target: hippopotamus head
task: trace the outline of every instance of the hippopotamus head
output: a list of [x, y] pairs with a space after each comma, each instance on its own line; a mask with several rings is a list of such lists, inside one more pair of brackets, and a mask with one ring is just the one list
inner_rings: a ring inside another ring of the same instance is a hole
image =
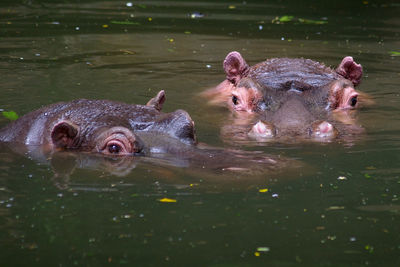
[[[276, 58], [268, 60], [252, 66], [248, 65], [239, 52], [231, 52], [226, 57], [223, 64], [227, 79], [214, 89], [213, 95], [223, 95], [227, 100], [229, 108], [236, 113], [256, 114], [259, 120], [250, 131], [250, 136], [266, 138], [273, 138], [300, 136], [321, 139], [331, 139], [338, 134], [335, 124], [344, 122], [336, 120], [334, 114], [338, 112], [345, 113], [358, 107], [360, 93], [354, 89], [360, 83], [362, 75], [362, 67], [354, 61], [352, 57], [345, 57], [336, 69], [334, 70], [320, 63], [307, 59]], [[351, 119], [344, 119], [345, 123]]]
[[[160, 91], [155, 98], [151, 99], [147, 105], [135, 105], [105, 100], [88, 100], [84, 99], [54, 104], [29, 113], [0, 130], [0, 141], [21, 143], [30, 146], [40, 146], [49, 151], [66, 149], [80, 151], [95, 152], [110, 155], [128, 155], [142, 153], [152, 148], [152, 143], [142, 140], [152, 140], [147, 136], [167, 136], [187, 145], [196, 145], [196, 138], [194, 124], [188, 113], [182, 110], [169, 113], [160, 112], [165, 99], [165, 91]], [[158, 145], [163, 143], [158, 141]]]

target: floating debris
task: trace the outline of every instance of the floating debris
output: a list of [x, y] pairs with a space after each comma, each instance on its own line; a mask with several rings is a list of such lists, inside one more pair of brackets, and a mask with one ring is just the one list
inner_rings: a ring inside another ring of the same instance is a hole
[[140, 25], [140, 23], [139, 22], [125, 21], [116, 21], [114, 20], [109, 22], [112, 24], [123, 25]]
[[203, 18], [204, 16], [204, 14], [199, 12], [194, 12], [190, 14], [187, 15], [192, 19], [196, 19]]
[[2, 111], [2, 115], [6, 118], [10, 120], [17, 120], [19, 116], [18, 116], [16, 112], [12, 111]]
[[299, 23], [304, 24], [320, 25], [327, 24], [328, 22], [326, 17], [322, 18], [322, 20], [316, 20], [300, 18], [296, 18], [293, 16], [289, 15], [285, 15], [280, 17], [275, 17], [271, 22], [271, 23], [276, 24], [281, 24], [291, 22]]
[[257, 250], [259, 252], [269, 252], [270, 250], [270, 248], [268, 247], [258, 247]]
[[315, 20], [305, 19], [299, 18], [298, 21], [303, 24], [312, 24], [319, 25], [326, 24], [329, 22], [327, 21], [319, 20]]
[[366, 179], [370, 179], [372, 177], [367, 173], [365, 173], [364, 176]]
[[158, 200], [159, 202], [168, 203], [174, 203], [178, 201], [175, 199], [165, 198], [160, 199]]
[[285, 15], [281, 17], [275, 17], [271, 22], [275, 24], [278, 24], [292, 21], [294, 18], [294, 16], [291, 16]]
[[327, 207], [326, 211], [338, 210], [342, 210], [346, 208], [343, 206], [332, 206], [328, 208]]
[[394, 51], [389, 51], [389, 54], [392, 56], [400, 56], [400, 52]]

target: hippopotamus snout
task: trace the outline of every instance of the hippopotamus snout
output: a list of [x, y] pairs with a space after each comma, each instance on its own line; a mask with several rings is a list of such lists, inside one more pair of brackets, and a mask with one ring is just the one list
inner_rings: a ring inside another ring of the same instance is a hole
[[161, 132], [167, 133], [171, 136], [176, 138], [188, 144], [193, 144], [197, 143], [195, 131], [194, 123], [190, 116], [186, 111], [182, 110], [176, 110], [175, 112], [167, 113], [162, 115], [148, 130], [155, 130]]
[[172, 124], [172, 127], [175, 127], [175, 136], [184, 141], [190, 143], [196, 143], [196, 137], [194, 123], [190, 116], [186, 111], [182, 110], [178, 110], [172, 113], [174, 117]]
[[277, 137], [281, 138], [288, 137], [300, 137], [316, 139], [332, 139], [337, 135], [337, 131], [333, 125], [327, 121], [318, 119], [318, 117], [314, 116], [315, 112], [312, 112], [309, 107], [310, 105], [306, 103], [299, 97], [291, 97], [275, 110], [267, 110], [261, 115], [262, 119], [257, 122], [250, 130], [249, 135], [258, 138], [272, 138]]

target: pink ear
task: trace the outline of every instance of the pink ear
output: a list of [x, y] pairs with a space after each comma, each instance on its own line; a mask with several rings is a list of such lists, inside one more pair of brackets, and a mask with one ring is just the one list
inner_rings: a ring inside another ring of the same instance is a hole
[[228, 54], [225, 59], [223, 63], [223, 65], [225, 72], [227, 76], [227, 79], [233, 83], [236, 83], [243, 77], [248, 73], [249, 67], [239, 52], [233, 51]]
[[346, 56], [342, 61], [338, 67], [337, 66], [336, 72], [341, 75], [345, 78], [348, 79], [356, 86], [361, 82], [362, 73], [363, 73], [362, 67], [361, 65], [356, 63], [351, 56]]

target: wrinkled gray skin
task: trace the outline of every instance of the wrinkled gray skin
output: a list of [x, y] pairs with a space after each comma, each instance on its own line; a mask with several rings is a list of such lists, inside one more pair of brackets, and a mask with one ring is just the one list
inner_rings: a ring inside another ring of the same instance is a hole
[[[226, 175], [231, 171], [236, 173], [240, 172], [247, 176], [251, 173], [272, 173], [284, 169], [288, 166], [300, 166], [292, 161], [279, 157], [268, 156], [262, 153], [219, 149], [197, 143], [193, 121], [185, 111], [179, 110], [169, 113], [164, 113], [160, 111], [165, 100], [165, 93], [161, 90], [157, 96], [149, 101], [147, 105], [134, 105], [104, 100], [77, 100], [70, 102], [53, 104], [27, 114], [0, 130], [0, 151], [8, 150], [28, 156], [38, 162], [52, 165], [55, 173], [56, 185], [61, 188], [68, 187], [70, 173], [76, 168], [104, 169], [115, 175], [122, 176], [127, 175], [140, 162], [150, 163], [155, 165], [188, 168], [192, 171], [201, 172], [203, 178], [205, 170], [212, 170], [212, 174], [223, 171]], [[145, 157], [133, 157], [133, 155], [143, 156]]]
[[0, 130], [0, 141], [10, 143], [18, 143], [30, 146], [40, 146], [46, 151], [53, 151], [66, 149], [115, 155], [146, 154], [153, 149], [163, 149], [152, 145], [152, 139], [157, 139], [159, 135], [164, 135], [177, 140], [187, 145], [196, 145], [196, 140], [194, 124], [187, 112], [180, 110], [169, 113], [164, 113], [160, 111], [162, 104], [166, 97], [162, 90], [157, 96], [150, 101], [147, 106], [141, 105], [134, 105], [104, 100], [88, 100], [82, 99], [69, 102], [61, 102], [47, 106], [27, 114]]
[[[344, 116], [349, 115], [348, 111], [357, 108], [360, 93], [353, 88], [360, 83], [362, 74], [362, 67], [350, 57], [345, 57], [335, 70], [313, 60], [298, 58], [273, 58], [250, 67], [238, 52], [230, 52], [224, 60], [224, 68], [227, 79], [207, 94], [222, 99], [221, 95], [228, 99], [228, 106], [236, 113], [257, 115], [259, 121], [251, 130], [249, 135], [256, 137], [273, 138], [289, 138], [298, 137], [320, 139], [330, 139], [338, 136], [338, 128], [344, 129], [340, 123], [351, 124], [352, 119]], [[342, 117], [338, 119], [333, 117], [341, 111]]]
[[[91, 152], [86, 155], [106, 155], [111, 158], [134, 155], [145, 155], [143, 158], [154, 159], [163, 165], [182, 167], [196, 166], [202, 169], [211, 169], [243, 171], [249, 172], [281, 169], [286, 166], [287, 160], [277, 157], [273, 158], [260, 153], [212, 148], [202, 144], [197, 144], [194, 124], [187, 112], [180, 110], [169, 113], [160, 112], [166, 97], [164, 91], [161, 91], [145, 105], [135, 105], [103, 100], [77, 100], [70, 102], [53, 104], [27, 114], [0, 130], [0, 144], [7, 147], [20, 154], [26, 154], [40, 162], [45, 162], [54, 157], [59, 151], [78, 152]], [[130, 160], [123, 160], [126, 164], [124, 170], [134, 169], [136, 161]], [[98, 160], [89, 160], [77, 165], [97, 165]], [[82, 156], [73, 156], [73, 158], [82, 158]], [[116, 173], [120, 172], [119, 167]]]

